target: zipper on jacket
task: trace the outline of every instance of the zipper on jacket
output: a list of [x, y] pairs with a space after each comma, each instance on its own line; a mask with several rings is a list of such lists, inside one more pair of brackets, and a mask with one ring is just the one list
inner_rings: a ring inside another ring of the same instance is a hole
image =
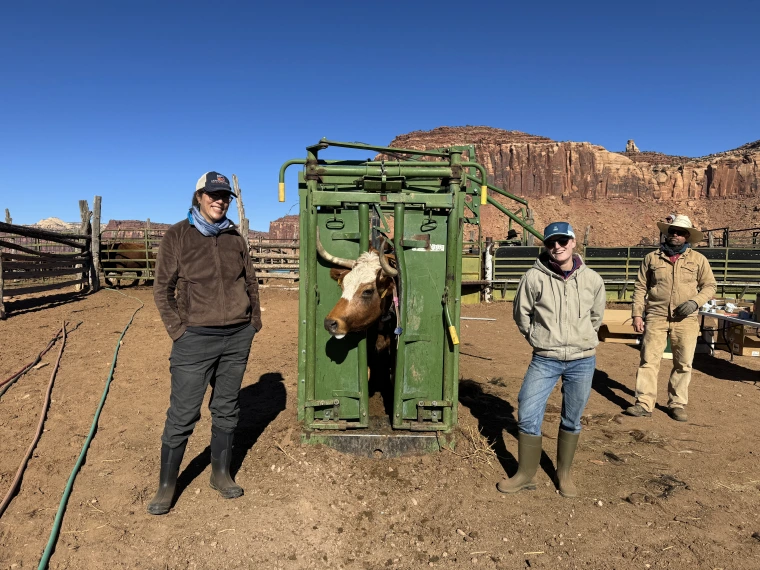
[[220, 295], [222, 306], [223, 325], [227, 324], [226, 300], [225, 295], [223, 279], [222, 280], [221, 262], [218, 245], [218, 236], [213, 236], [215, 262], [217, 270], [217, 275], [219, 283]]

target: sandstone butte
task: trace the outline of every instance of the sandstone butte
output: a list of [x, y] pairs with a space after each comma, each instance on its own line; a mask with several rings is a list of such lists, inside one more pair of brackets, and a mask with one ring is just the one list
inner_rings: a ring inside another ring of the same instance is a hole
[[653, 198], [657, 200], [675, 200], [755, 197], [760, 196], [760, 140], [746, 144], [736, 149], [698, 158], [666, 155], [654, 152], [638, 152], [633, 141], [629, 141], [630, 152], [611, 152], [600, 146], [584, 142], [558, 142], [545, 137], [487, 127], [468, 127], [441, 127], [428, 131], [416, 131], [396, 137], [389, 146], [402, 148], [427, 149], [445, 146], [476, 144], [476, 159], [487, 168], [490, 183], [527, 198], [558, 197], [592, 199], [617, 198]]

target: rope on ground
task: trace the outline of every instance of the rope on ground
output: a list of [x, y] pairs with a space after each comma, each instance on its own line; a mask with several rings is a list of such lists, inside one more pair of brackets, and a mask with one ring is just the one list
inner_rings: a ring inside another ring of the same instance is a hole
[[63, 340], [50, 378], [42, 407], [36, 432], [32, 442], [27, 451], [19, 467], [9, 490], [0, 505], [0, 518], [6, 510], [16, 492], [27, 464], [40, 438], [49, 406], [52, 389], [61, 358], [65, 346], [67, 333], [65, 321], [61, 329]]
[[52, 530], [37, 570], [46, 570], [59, 536], [63, 518], [75, 479], [85, 459], [87, 451], [97, 429], [98, 423], [112, 380], [122, 339], [132, 323], [137, 312], [143, 308], [144, 304], [140, 299], [123, 293], [117, 290], [108, 288], [104, 290], [115, 292], [129, 298], [137, 300], [140, 305], [132, 314], [116, 343], [111, 366], [101, 399], [96, 410], [91, 427], [80, 454], [70, 475], [57, 511]]

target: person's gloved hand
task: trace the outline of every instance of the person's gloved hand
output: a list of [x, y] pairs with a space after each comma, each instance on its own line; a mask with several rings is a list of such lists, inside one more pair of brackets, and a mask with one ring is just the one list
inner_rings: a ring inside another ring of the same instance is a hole
[[696, 302], [692, 300], [690, 300], [683, 303], [676, 307], [673, 313], [675, 317], [683, 318], [689, 315], [697, 310], [698, 306]]

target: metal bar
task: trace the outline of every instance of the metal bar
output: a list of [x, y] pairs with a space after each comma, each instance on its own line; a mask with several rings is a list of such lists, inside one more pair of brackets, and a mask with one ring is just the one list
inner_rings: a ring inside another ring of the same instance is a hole
[[[305, 379], [306, 389], [306, 399], [314, 401], [316, 390], [316, 341], [317, 283], [316, 279], [317, 273], [317, 263], [316, 248], [309, 247], [306, 262], [307, 273], [305, 277], [305, 283], [301, 284], [305, 288], [306, 306], [306, 375]], [[308, 227], [306, 234], [308, 245], [316, 243], [317, 221], [316, 206], [311, 202], [317, 187], [317, 181], [308, 179], [306, 200]], [[314, 420], [314, 408], [306, 408], [305, 413], [305, 421], [310, 425]]]
[[396, 203], [394, 207], [394, 241], [397, 264], [398, 264], [400, 292], [398, 321], [402, 331], [398, 338], [395, 373], [393, 412], [392, 422], [393, 427], [401, 427], [404, 421], [403, 414], [403, 394], [405, 370], [406, 333], [407, 309], [406, 302], [408, 298], [407, 290], [408, 284], [408, 277], [403, 246], [405, 206], [403, 203]]
[[[451, 179], [449, 189], [456, 202], [456, 207], [449, 212], [447, 226], [446, 278], [445, 285], [448, 294], [445, 300], [448, 312], [458, 335], [460, 331], [459, 327], [462, 265], [461, 258], [461, 245], [463, 228], [464, 200], [465, 193], [461, 192], [459, 181]], [[442, 396], [443, 400], [458, 401], [458, 369], [459, 345], [452, 342], [443, 342], [444, 350], [443, 391]], [[455, 408], [443, 408], [443, 424], [448, 428], [457, 423], [457, 412]], [[462, 156], [458, 153], [452, 156], [452, 163], [456, 164]]]
[[354, 142], [354, 143], [334, 141], [322, 138], [317, 145], [327, 149], [327, 146], [331, 146], [364, 150], [369, 150], [377, 152], [395, 154], [408, 154], [424, 156], [429, 156], [448, 157], [450, 153], [442, 151], [429, 151], [414, 149], [409, 149], [377, 146]]
[[[368, 371], [367, 336], [365, 332], [358, 344], [357, 360], [360, 397], [359, 400], [359, 422], [361, 426], [367, 426], [369, 418], [368, 413]], [[359, 241], [360, 253], [369, 252], [370, 239], [369, 204], [363, 203], [359, 205], [359, 229], [360, 237]]]
[[315, 206], [332, 206], [339, 207], [346, 203], [361, 203], [394, 204], [400, 203], [407, 204], [417, 204], [432, 208], [443, 208], [447, 209], [453, 207], [453, 199], [450, 194], [428, 193], [416, 192], [381, 194], [357, 192], [327, 191], [314, 191], [313, 202]]
[[[306, 282], [299, 279], [298, 288], [298, 374], [297, 379], [298, 391], [298, 421], [304, 421], [305, 414], [304, 409], [299, 403], [306, 401], [306, 340], [308, 328], [306, 318]], [[299, 185], [298, 194], [298, 234], [303, 241], [304, 246], [299, 251], [299, 265], [304, 268], [307, 264], [306, 257], [308, 250], [308, 227], [307, 218], [309, 217], [307, 203], [308, 189]], [[312, 248], [311, 255], [317, 256], [316, 248]]]
[[305, 159], [295, 159], [287, 161], [281, 166], [279, 174], [278, 197], [279, 202], [285, 202], [285, 172], [288, 167], [295, 164], [303, 164], [307, 163]]
[[423, 167], [418, 165], [414, 166], [401, 166], [390, 169], [386, 167], [366, 165], [364, 166], [353, 166], [323, 165], [316, 163], [306, 165], [306, 174], [320, 176], [353, 176], [357, 177], [368, 176], [380, 176], [384, 175], [403, 176], [407, 178], [449, 178], [454, 176], [452, 169], [446, 166]]
[[[528, 205], [528, 201], [509, 192], [486, 182], [486, 186], [488, 189], [505, 196], [517, 202], [526, 206]], [[483, 185], [482, 180], [486, 180], [485, 178], [479, 179], [473, 175], [467, 174], [467, 179], [468, 179], [478, 184]]]
[[543, 242], [543, 235], [537, 231], [531, 226], [520, 220], [517, 216], [491, 197], [488, 197], [488, 203], [494, 206], [503, 213], [516, 222], [526, 230], [536, 237]]

